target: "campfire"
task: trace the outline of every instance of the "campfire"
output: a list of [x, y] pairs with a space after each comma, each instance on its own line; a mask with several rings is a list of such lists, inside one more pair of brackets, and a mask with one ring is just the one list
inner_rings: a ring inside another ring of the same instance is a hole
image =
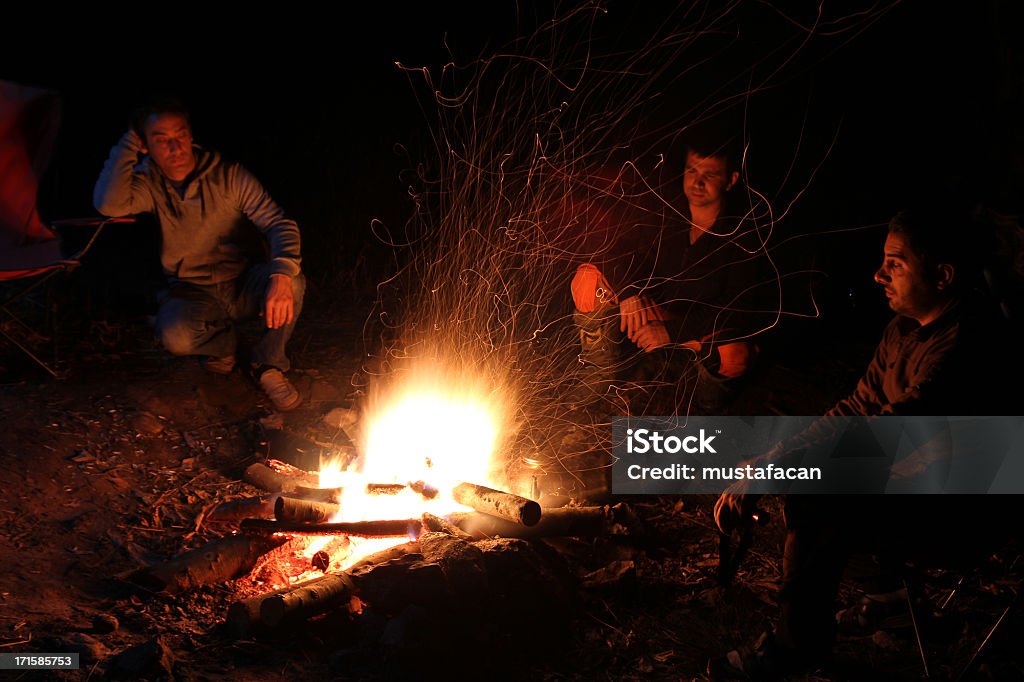
[[222, 503], [209, 510], [202, 522], [229, 527], [231, 534], [162, 564], [133, 572], [128, 579], [156, 592], [179, 593], [206, 584], [235, 580], [241, 594], [256, 594], [230, 603], [225, 621], [239, 634], [308, 620], [332, 612], [359, 613], [366, 605], [396, 613], [412, 603], [448, 611], [513, 599], [515, 618], [535, 618], [541, 606], [571, 602], [564, 567], [557, 567], [529, 540], [560, 535], [596, 536], [620, 531], [629, 512], [621, 507], [569, 507], [542, 510], [537, 501], [510, 492], [500, 452], [510, 421], [493, 395], [464, 383], [441, 393], [438, 381], [418, 381], [378, 398], [362, 418], [344, 410], [345, 431], [359, 446], [321, 455], [320, 471], [312, 472], [275, 459], [250, 465], [244, 479], [269, 493]]

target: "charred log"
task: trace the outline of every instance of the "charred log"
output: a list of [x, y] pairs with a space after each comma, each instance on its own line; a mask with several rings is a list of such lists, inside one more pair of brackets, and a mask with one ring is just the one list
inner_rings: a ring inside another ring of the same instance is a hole
[[364, 574], [374, 566], [397, 560], [407, 555], [412, 555], [414, 561], [422, 561], [422, 556], [418, 554], [419, 546], [415, 541], [395, 546], [367, 556], [344, 573], [325, 576], [236, 603], [229, 608], [227, 622], [236, 631], [244, 632], [256, 625], [275, 626], [284, 622], [291, 622], [315, 616], [345, 606], [355, 593], [355, 585], [351, 576], [351, 572], [360, 572]]
[[287, 620], [292, 621], [305, 619], [347, 605], [355, 593], [355, 584], [346, 573], [323, 576], [298, 587], [265, 598], [260, 604], [260, 620], [269, 627], [276, 627]]
[[293, 496], [305, 499], [328, 503], [337, 503], [341, 497], [343, 487], [324, 488], [303, 486], [297, 486], [292, 493]]
[[234, 602], [229, 605], [225, 622], [230, 630], [237, 636], [241, 637], [263, 625], [260, 614], [261, 606], [264, 600], [272, 596], [291, 590], [294, 586], [280, 589], [254, 596], [248, 599]]
[[386, 613], [397, 613], [410, 604], [420, 604], [441, 610], [445, 609], [451, 601], [451, 595], [445, 575], [439, 564], [425, 560], [421, 554], [408, 554], [386, 562], [349, 569], [348, 573], [356, 585], [359, 599]]
[[274, 507], [276, 500], [276, 496], [257, 496], [222, 503], [213, 508], [205, 517], [206, 523], [236, 523], [246, 518], [272, 518], [274, 514]]
[[510, 493], [496, 490], [475, 484], [462, 482], [453, 488], [452, 495], [457, 502], [473, 508], [478, 511], [526, 526], [534, 526], [540, 521], [542, 513], [540, 505], [535, 501]]
[[213, 584], [236, 578], [249, 573], [263, 555], [285, 543], [285, 539], [236, 535], [216, 540], [189, 552], [184, 553], [165, 563], [136, 571], [125, 577], [128, 581], [155, 592], [177, 593], [187, 591], [203, 585]]
[[464, 538], [441, 532], [429, 532], [420, 537], [421, 552], [425, 561], [438, 564], [444, 572], [449, 592], [460, 597], [448, 606], [453, 611], [473, 610], [481, 599], [486, 599], [488, 592], [488, 582], [482, 552], [474, 543]]
[[350, 573], [356, 570], [364, 567], [382, 563], [410, 554], [419, 553], [420, 549], [418, 541], [412, 541], [388, 548], [367, 556], [349, 567], [348, 572]]
[[397, 495], [409, 487], [404, 484], [368, 483], [366, 486], [366, 493], [370, 495]]
[[319, 550], [313, 556], [310, 562], [313, 569], [326, 572], [332, 564], [343, 559], [349, 554], [351, 543], [348, 536], [334, 536]]
[[465, 539], [471, 539], [471, 535], [445, 519], [432, 514], [428, 512], [424, 512], [422, 516], [423, 525], [426, 530], [436, 533], [446, 533], [453, 536]]
[[419, 534], [421, 527], [421, 520], [415, 519], [322, 523], [304, 523], [258, 519], [246, 519], [239, 524], [242, 531], [257, 534], [269, 534], [280, 533], [294, 535], [344, 535], [373, 538], [415, 536]]
[[306, 472], [298, 474], [283, 474], [262, 463], [254, 463], [244, 472], [244, 480], [252, 485], [270, 492], [292, 492], [298, 486], [316, 487], [319, 476]]
[[491, 515], [471, 512], [456, 512], [449, 516], [450, 521], [459, 528], [477, 538], [492, 537], [496, 536], [525, 539], [564, 536], [576, 536], [589, 537], [609, 535], [617, 531], [617, 524], [626, 522], [625, 516], [629, 516], [625, 508], [600, 506], [546, 509], [537, 524], [529, 527], [501, 519]]

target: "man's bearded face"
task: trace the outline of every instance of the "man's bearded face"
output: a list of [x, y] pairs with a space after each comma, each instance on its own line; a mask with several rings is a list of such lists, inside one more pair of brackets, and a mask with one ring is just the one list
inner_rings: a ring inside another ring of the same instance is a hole
[[873, 278], [882, 286], [892, 311], [924, 323], [941, 304], [942, 298], [934, 277], [930, 275], [927, 265], [919, 255], [912, 250], [905, 235], [890, 232], [885, 242], [883, 263]]

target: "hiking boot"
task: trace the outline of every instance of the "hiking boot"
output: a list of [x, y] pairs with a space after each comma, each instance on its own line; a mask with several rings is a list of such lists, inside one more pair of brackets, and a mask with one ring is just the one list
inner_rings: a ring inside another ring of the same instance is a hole
[[575, 311], [573, 319], [579, 331], [580, 341], [579, 360], [581, 364], [578, 374], [580, 384], [570, 397], [572, 402], [584, 405], [598, 401], [616, 379], [616, 369], [619, 359], [619, 344], [622, 336], [619, 328], [618, 307], [588, 313]]
[[214, 357], [207, 357], [202, 360], [202, 365], [205, 370], [220, 375], [227, 375], [231, 374], [235, 367], [236, 363], [236, 354], [231, 354], [220, 358]]
[[282, 411], [289, 411], [298, 406], [301, 401], [300, 394], [280, 370], [275, 368], [268, 368], [259, 377], [259, 382], [263, 390], [270, 399], [277, 410]]

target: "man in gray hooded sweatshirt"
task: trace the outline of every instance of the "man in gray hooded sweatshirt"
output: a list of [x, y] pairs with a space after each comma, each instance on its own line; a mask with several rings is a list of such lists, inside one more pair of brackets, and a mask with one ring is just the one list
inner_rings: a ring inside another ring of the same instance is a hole
[[[277, 409], [290, 410], [297, 406], [301, 397], [284, 375], [291, 365], [284, 351], [301, 309], [305, 283], [300, 267], [300, 235], [296, 223], [288, 218], [259, 183], [244, 167], [194, 145], [188, 112], [177, 102], [164, 102], [140, 110], [133, 128], [114, 146], [94, 189], [94, 205], [101, 214], [114, 217], [144, 213], [156, 214], [162, 233], [161, 261], [170, 288], [160, 307], [156, 327], [164, 347], [175, 355], [204, 355], [206, 368], [225, 375], [233, 370], [236, 361], [237, 341], [234, 322], [261, 314], [267, 329], [250, 354], [253, 372]], [[244, 235], [254, 227], [268, 239], [270, 250], [269, 263], [253, 265], [243, 249]]]

